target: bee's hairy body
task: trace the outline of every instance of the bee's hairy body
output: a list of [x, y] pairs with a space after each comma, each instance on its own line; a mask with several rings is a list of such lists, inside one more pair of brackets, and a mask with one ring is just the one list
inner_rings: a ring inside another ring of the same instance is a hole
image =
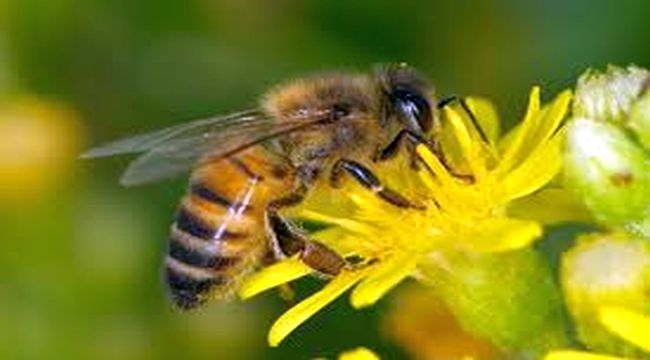
[[[375, 90], [369, 77], [332, 74], [294, 81], [271, 90], [263, 99], [262, 109], [278, 122], [299, 112], [321, 113], [325, 116], [343, 116], [343, 113], [358, 112], [355, 121], [335, 127], [324, 125], [322, 129], [293, 133], [281, 138], [276, 145], [278, 155], [260, 145], [226, 158], [221, 158], [198, 167], [192, 175], [188, 193], [181, 202], [171, 233], [169, 252], [165, 263], [167, 280], [175, 303], [179, 308], [193, 308], [208, 298], [229, 296], [243, 278], [266, 258], [273, 258], [274, 251], [269, 239], [274, 236], [265, 225], [267, 207], [272, 201], [288, 196], [299, 185], [313, 186], [326, 173], [336, 159], [343, 156], [366, 161], [369, 150], [376, 150], [379, 143], [379, 126], [375, 120], [379, 105], [372, 93]], [[251, 192], [251, 197], [242, 213], [229, 218], [229, 212], [235, 212], [243, 205], [235, 202], [245, 196], [247, 187]], [[331, 108], [342, 113], [332, 115]]]
[[209, 299], [227, 297], [237, 289], [246, 275], [259, 266], [286, 256], [298, 255], [303, 262], [321, 274], [335, 275], [348, 264], [340, 255], [302, 233], [280, 215], [281, 208], [299, 204], [310, 189], [320, 184], [339, 186], [342, 177], [347, 175], [395, 206], [412, 207], [411, 202], [383, 185], [367, 166], [372, 162], [389, 159], [405, 144], [411, 149], [436, 129], [436, 117], [432, 91], [411, 68], [401, 64], [384, 68], [372, 74], [323, 74], [282, 84], [266, 93], [261, 102], [260, 109], [212, 119], [202, 120], [119, 141], [92, 150], [85, 156], [96, 157], [147, 151], [132, 163], [122, 178], [123, 185], [134, 185], [166, 177], [193, 166], [188, 192], [180, 203], [170, 235], [168, 253], [165, 259], [165, 274], [175, 305], [182, 309], [195, 308]]

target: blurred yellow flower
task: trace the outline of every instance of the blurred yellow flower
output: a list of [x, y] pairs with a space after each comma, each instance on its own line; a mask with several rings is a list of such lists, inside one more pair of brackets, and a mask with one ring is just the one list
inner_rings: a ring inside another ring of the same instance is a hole
[[599, 319], [604, 326], [610, 331], [629, 342], [650, 353], [650, 317], [627, 309], [622, 307], [606, 306], [599, 309]]
[[[618, 306], [604, 306], [599, 309], [598, 316], [599, 320], [607, 329], [621, 338], [645, 351], [650, 352], [650, 317]], [[558, 350], [550, 353], [545, 356], [544, 360], [635, 360], [631, 358], [616, 357], [580, 351], [564, 350]]]
[[80, 130], [77, 114], [65, 105], [36, 97], [24, 97], [26, 98], [9, 99], [0, 105], [0, 201], [25, 202], [38, 198], [48, 191], [54, 192], [54, 186], [70, 173], [77, 157], [80, 139]]
[[559, 350], [548, 353], [543, 360], [627, 360], [623, 358], [612, 356], [596, 354], [583, 351], [569, 350]]
[[501, 359], [507, 357], [487, 340], [473, 335], [465, 331], [451, 312], [429, 287], [416, 286], [415, 284], [397, 289], [396, 296], [391, 299], [387, 314], [382, 317], [382, 333], [394, 343], [400, 345], [408, 354], [411, 359], [437, 359], [456, 360], [467, 359], [484, 360]]
[[360, 347], [353, 350], [347, 351], [339, 355], [339, 360], [380, 360], [380, 358], [372, 351], [364, 347]]
[[[487, 100], [467, 99], [472, 115], [460, 107], [446, 106], [440, 137], [446, 164], [421, 144], [416, 151], [423, 164], [416, 172], [406, 157], [377, 166], [375, 170], [388, 185], [425, 206], [425, 210], [403, 209], [392, 206], [356, 184], [351, 184], [342, 191], [347, 195], [324, 196], [316, 194], [296, 211], [298, 217], [333, 225], [313, 235], [342, 255], [361, 259], [361, 263], [331, 279], [321, 290], [290, 309], [275, 322], [269, 333], [269, 344], [275, 346], [305, 320], [352, 287], [351, 303], [356, 309], [371, 305], [408, 276], [423, 279], [422, 268], [432, 264], [443, 266], [439, 255], [447, 251], [480, 252], [501, 252], [525, 247], [542, 235], [542, 226], [536, 221], [508, 216], [508, 207], [511, 202], [538, 191], [553, 179], [561, 167], [562, 122], [571, 98], [570, 91], [563, 92], [547, 106], [540, 107], [540, 90], [536, 86], [531, 92], [527, 112], [522, 122], [499, 140], [499, 122], [495, 110]], [[294, 257], [259, 271], [246, 282], [239, 293], [242, 298], [248, 298], [260, 292], [311, 273], [310, 269]]]
[[560, 269], [560, 280], [563, 290], [565, 306], [572, 318], [577, 338], [589, 349], [593, 351], [635, 358], [644, 353], [638, 348], [643, 348], [644, 340], [646, 352], [650, 343], [650, 322], [641, 315], [633, 312], [645, 313], [649, 310], [648, 281], [650, 274], [650, 245], [647, 240], [619, 232], [595, 233], [578, 237], [574, 246], [563, 254]]

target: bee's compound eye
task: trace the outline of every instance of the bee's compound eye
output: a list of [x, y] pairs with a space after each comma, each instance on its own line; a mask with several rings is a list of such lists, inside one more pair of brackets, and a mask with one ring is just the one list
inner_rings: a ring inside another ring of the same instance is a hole
[[432, 126], [432, 117], [431, 108], [428, 100], [418, 94], [408, 90], [395, 90], [392, 95], [393, 103], [399, 113], [403, 116], [408, 123], [407, 125], [413, 130], [424, 132], [428, 132]]

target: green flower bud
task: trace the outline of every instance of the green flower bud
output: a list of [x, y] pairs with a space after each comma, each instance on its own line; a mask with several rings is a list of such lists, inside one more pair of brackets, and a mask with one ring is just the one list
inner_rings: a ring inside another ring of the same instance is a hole
[[619, 123], [625, 122], [626, 118], [635, 102], [646, 87], [650, 78], [650, 72], [639, 67], [631, 66], [625, 69], [610, 65], [604, 74], [594, 70], [588, 70], [579, 78], [574, 98], [573, 109], [574, 116], [588, 118], [600, 121], [609, 121]]
[[611, 123], [593, 121], [586, 118], [576, 118], [567, 127], [567, 145], [565, 153], [565, 179], [570, 188], [576, 191], [587, 207], [599, 221], [608, 226], [621, 227], [632, 232], [650, 238], [650, 159], [648, 153], [627, 135], [623, 130]]
[[624, 356], [638, 358], [643, 352], [610, 332], [599, 322], [598, 311], [602, 306], [621, 306], [631, 310], [647, 314], [650, 309], [650, 243], [644, 240], [631, 238], [622, 234], [594, 234], [580, 238], [576, 246], [563, 255], [561, 267], [561, 281], [568, 309], [575, 322], [578, 336], [583, 343], [592, 350]]
[[528, 358], [535, 359], [550, 349], [569, 346], [569, 341], [566, 332], [567, 325], [559, 289], [548, 265], [538, 252], [530, 248], [502, 253], [483, 254], [477, 253], [451, 253], [441, 254], [428, 266], [423, 267], [422, 279], [430, 284], [447, 306], [452, 311], [463, 328], [475, 335], [488, 340], [505, 352], [515, 355], [514, 358]]

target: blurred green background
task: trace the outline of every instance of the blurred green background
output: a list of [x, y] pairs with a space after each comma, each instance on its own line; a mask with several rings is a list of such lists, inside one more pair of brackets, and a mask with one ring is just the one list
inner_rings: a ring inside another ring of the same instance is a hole
[[[523, 109], [530, 85], [541, 84], [547, 97], [572, 84], [584, 68], [612, 63], [650, 66], [650, 3], [644, 0], [620, 2], [546, 1], [310, 1], [192, 0], [188, 1], [0, 0], [0, 269], [0, 359], [305, 359], [321, 356], [335, 358], [340, 351], [364, 344], [389, 358], [406, 358], [406, 353], [388, 339], [380, 316], [391, 303], [390, 297], [370, 310], [352, 311], [344, 298], [305, 324], [277, 349], [266, 348], [267, 327], [287, 306], [273, 291], [247, 303], [213, 304], [200, 313], [178, 314], [169, 310], [159, 273], [168, 226], [184, 184], [183, 179], [140, 188], [121, 189], [116, 181], [128, 158], [81, 162], [76, 155], [85, 148], [118, 137], [191, 119], [251, 107], [262, 91], [279, 80], [323, 69], [365, 70], [380, 62], [407, 61], [429, 76], [441, 94], [490, 95], [511, 123]], [[321, 285], [315, 280], [300, 281], [297, 292], [302, 296]]]

